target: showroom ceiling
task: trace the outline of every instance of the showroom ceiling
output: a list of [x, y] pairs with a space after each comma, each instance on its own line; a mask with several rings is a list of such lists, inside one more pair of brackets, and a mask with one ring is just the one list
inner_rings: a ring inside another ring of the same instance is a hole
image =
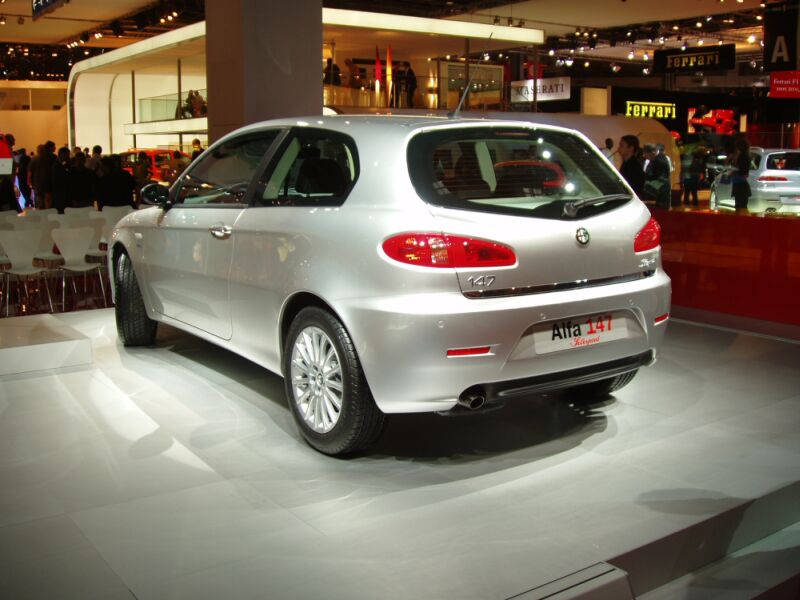
[[[640, 45], [647, 46], [647, 38], [667, 36], [667, 46], [682, 43], [678, 35], [697, 43], [704, 33], [710, 41], [737, 42], [737, 51], [756, 54], [761, 48], [746, 41], [750, 34], [760, 38], [761, 28], [755, 17], [761, 10], [759, 0], [672, 0], [660, 3], [642, 0], [570, 0], [568, 11], [563, 0], [528, 0], [513, 3], [481, 0], [323, 0], [323, 6], [504, 24], [543, 29], [549, 38], [547, 46], [572, 44], [579, 47], [574, 37], [576, 29], [598, 34], [596, 48], [590, 49], [594, 56], [612, 59], [623, 58], [628, 52], [623, 44], [609, 43], [618, 38], [623, 42], [638, 39]], [[6, 0], [0, 3], [0, 75], [10, 79], [63, 79], [73, 63], [84, 58], [204, 19], [204, 0], [117, 0], [100, 2], [96, 0], [71, 0], [35, 21], [31, 19], [31, 0]], [[326, 43], [334, 40], [340, 49], [357, 43], [364, 34], [326, 30]], [[417, 40], [409, 57], [436, 55], [437, 48]], [[374, 37], [387, 39], [371, 40], [367, 46], [387, 42], [399, 50], [402, 40], [389, 41], [392, 32], [372, 32]], [[695, 20], [702, 21], [702, 29], [695, 29]], [[438, 54], [459, 51], [448, 47]], [[485, 49], [497, 49], [495, 43]]]

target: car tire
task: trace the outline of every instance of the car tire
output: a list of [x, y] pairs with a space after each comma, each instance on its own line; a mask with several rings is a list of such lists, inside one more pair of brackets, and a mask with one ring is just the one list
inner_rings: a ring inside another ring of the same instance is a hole
[[285, 341], [282, 365], [288, 402], [294, 418], [302, 435], [309, 445], [323, 453], [334, 456], [351, 454], [367, 447], [376, 441], [383, 431], [387, 419], [374, 402], [353, 343], [343, 324], [329, 312], [317, 307], [309, 307], [300, 311], [291, 324]]
[[131, 261], [128, 255], [123, 251], [116, 260], [114, 276], [115, 282], [115, 315], [118, 335], [125, 346], [140, 346], [153, 344], [156, 336], [158, 323], [148, 317], [141, 293]]
[[569, 389], [569, 393], [570, 399], [578, 403], [590, 403], [599, 401], [605, 399], [612, 394], [625, 386], [632, 381], [638, 371], [638, 369], [609, 378], [586, 384], [573, 387]]

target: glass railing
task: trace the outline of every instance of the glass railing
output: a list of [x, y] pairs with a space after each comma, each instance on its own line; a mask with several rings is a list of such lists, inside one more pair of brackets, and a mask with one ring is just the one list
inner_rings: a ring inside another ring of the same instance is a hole
[[139, 99], [139, 108], [137, 122], [141, 123], [200, 117], [207, 116], [207, 90], [191, 90], [183, 92], [179, 97], [178, 93]]

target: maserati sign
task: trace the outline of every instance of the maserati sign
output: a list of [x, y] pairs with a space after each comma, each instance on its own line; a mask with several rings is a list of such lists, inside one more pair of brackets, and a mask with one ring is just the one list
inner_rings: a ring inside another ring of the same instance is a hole
[[558, 100], [569, 100], [571, 95], [570, 82], [570, 77], [561, 77], [559, 78], [547, 78], [534, 80], [530, 79], [511, 82], [511, 95], [510, 99], [512, 103], [529, 103], [534, 101], [534, 81], [536, 82], [536, 101], [540, 102]]

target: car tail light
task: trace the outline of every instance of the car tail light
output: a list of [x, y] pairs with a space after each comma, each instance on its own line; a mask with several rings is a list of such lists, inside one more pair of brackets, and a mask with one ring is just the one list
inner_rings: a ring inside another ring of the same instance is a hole
[[516, 257], [512, 248], [496, 242], [452, 235], [436, 233], [405, 233], [388, 238], [382, 246], [387, 256], [401, 263], [426, 267], [445, 268], [493, 267], [516, 265]]
[[775, 176], [765, 175], [758, 178], [758, 182], [785, 182], [789, 180], [786, 177], [782, 176]]
[[656, 248], [660, 245], [660, 226], [656, 220], [651, 217], [647, 224], [638, 232], [634, 240], [634, 251], [637, 253], [647, 251]]
[[670, 314], [666, 313], [664, 314], [659, 316], [654, 319], [654, 323], [657, 325], [665, 322], [669, 319], [669, 315]]

